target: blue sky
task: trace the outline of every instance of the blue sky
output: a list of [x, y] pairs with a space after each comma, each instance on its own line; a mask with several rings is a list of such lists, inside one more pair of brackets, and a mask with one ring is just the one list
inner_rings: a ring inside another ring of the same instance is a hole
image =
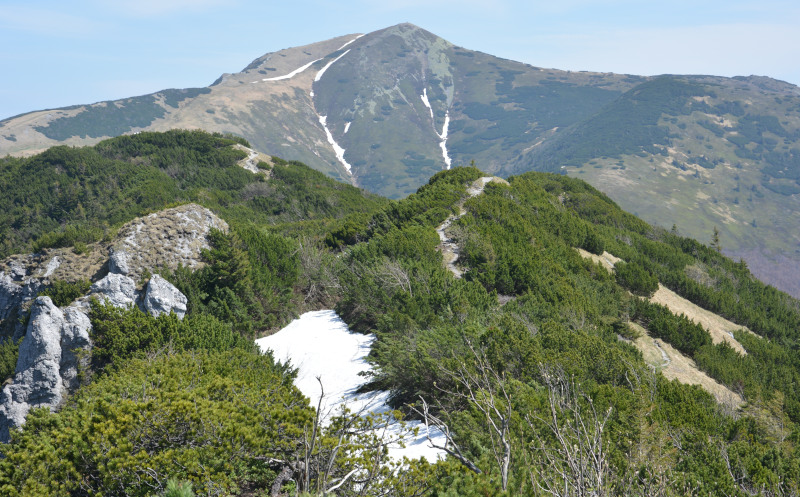
[[664, 3], [651, 0], [396, 0], [300, 0], [264, 1], [236, 0], [23, 0], [0, 0], [0, 119], [28, 111], [121, 98], [171, 88], [206, 86], [224, 72], [237, 72], [260, 55], [283, 48], [307, 44], [346, 34], [368, 32], [409, 21], [463, 47], [544, 67], [650, 75], [668, 73], [698, 73], [728, 76], [758, 74], [800, 84], [800, 4], [795, 0], [673, 0]]

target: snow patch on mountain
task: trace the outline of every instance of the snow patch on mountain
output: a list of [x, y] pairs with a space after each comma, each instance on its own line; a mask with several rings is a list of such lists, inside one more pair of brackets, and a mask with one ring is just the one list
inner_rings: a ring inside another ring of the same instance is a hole
[[289, 79], [300, 73], [301, 73], [307, 69], [317, 61], [321, 60], [321, 58], [312, 61], [305, 65], [300, 67], [289, 73], [285, 75], [280, 76], [271, 78], [265, 78], [261, 80], [265, 82], [270, 81], [275, 81]]
[[442, 132], [439, 136], [441, 140], [440, 143], [440, 147], [442, 151], [443, 158], [448, 170], [451, 168], [452, 161], [448, 153], [447, 146], [447, 142], [449, 123], [450, 120], [448, 111], [445, 116], [445, 119]]
[[315, 82], [321, 81], [320, 80], [322, 76], [328, 68], [340, 59], [349, 53], [349, 49], [331, 61], [322, 68], [316, 75], [314, 79]]
[[448, 153], [446, 144], [447, 140], [449, 125], [449, 111], [446, 112], [442, 133], [440, 133], [436, 130], [433, 110], [427, 95], [427, 89], [423, 88], [423, 93], [420, 97], [423, 103], [429, 110], [435, 134], [440, 138], [440, 147], [442, 150], [442, 156], [448, 170], [451, 168], [452, 161]]
[[326, 134], [327, 139], [329, 143], [332, 147], [335, 153], [337, 160], [344, 166], [348, 173], [352, 174], [351, 170], [351, 166], [344, 158], [345, 149], [338, 145], [339, 144], [335, 141], [331, 132], [327, 126], [327, 116], [319, 115], [319, 122], [323, 127]]
[[[357, 413], [378, 413], [391, 411], [386, 402], [390, 393], [382, 391], [361, 394], [355, 393], [364, 382], [362, 374], [370, 371], [371, 367], [365, 360], [375, 337], [351, 332], [339, 316], [332, 309], [305, 313], [274, 335], [258, 339], [256, 343], [262, 351], [271, 350], [275, 360], [289, 363], [299, 370], [294, 384], [311, 400], [311, 405], [316, 407], [320, 400], [320, 381], [324, 389], [320, 413], [323, 423], [327, 424], [331, 417], [339, 414], [343, 406]], [[391, 425], [384, 435], [394, 440], [400, 432], [419, 426], [419, 436], [408, 435], [404, 448], [390, 444], [389, 456], [398, 461], [405, 457], [412, 459], [423, 457], [431, 462], [444, 457], [444, 453], [428, 444], [425, 426], [416, 420], [406, 423], [405, 430], [398, 424]], [[445, 445], [444, 434], [431, 428], [431, 436], [438, 445]]]
[[427, 90], [425, 87], [423, 90], [423, 95], [420, 95], [420, 97], [425, 106], [429, 109], [432, 122], [434, 118], [433, 110], [430, 104], [429, 100], [427, 96]]
[[357, 37], [347, 42], [341, 46], [338, 50], [340, 50], [351, 44], [361, 37], [365, 36], [365, 34], [360, 34], [362, 35], [355, 36]]

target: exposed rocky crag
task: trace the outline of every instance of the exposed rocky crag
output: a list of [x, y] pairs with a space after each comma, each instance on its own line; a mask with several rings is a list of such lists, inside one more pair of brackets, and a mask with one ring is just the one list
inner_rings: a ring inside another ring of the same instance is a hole
[[[120, 307], [137, 306], [154, 316], [174, 311], [182, 319], [187, 309], [187, 298], [174, 286], [154, 271], [164, 267], [173, 269], [181, 265], [196, 269], [202, 266], [201, 251], [209, 247], [207, 236], [212, 228], [227, 230], [227, 224], [207, 209], [193, 203], [138, 218], [123, 226], [110, 244], [95, 244], [79, 256], [69, 249], [50, 250], [45, 253], [13, 256], [0, 263], [0, 323], [7, 339], [22, 337], [14, 378], [0, 393], [0, 441], [8, 441], [10, 430], [21, 426], [31, 408], [42, 407], [57, 409], [65, 397], [80, 385], [79, 372], [91, 348], [89, 310], [89, 299], [96, 298]], [[48, 296], [37, 297], [38, 292], [46, 287], [55, 279], [74, 281], [85, 278], [93, 281], [89, 293], [64, 308], [57, 307]], [[152, 273], [144, 288], [137, 289], [137, 281]], [[26, 327], [18, 318], [26, 315], [29, 307], [30, 314]], [[97, 257], [105, 251], [109, 257]]]
[[180, 264], [195, 270], [202, 265], [200, 255], [201, 250], [209, 248], [207, 236], [212, 228], [227, 231], [227, 223], [215, 215], [209, 210], [195, 204], [189, 204], [164, 210], [132, 221], [123, 226], [111, 246], [110, 269], [119, 274], [125, 274], [137, 281], [145, 272], [154, 272], [163, 267], [175, 268]]
[[47, 407], [54, 409], [60, 405], [65, 394], [78, 383], [79, 357], [78, 351], [87, 349], [90, 345], [89, 333], [90, 325], [89, 319], [83, 311], [73, 306], [63, 311], [55, 306], [49, 297], [38, 297], [33, 303], [26, 334], [20, 345], [19, 356], [13, 381], [5, 386], [0, 394], [0, 439], [6, 442], [9, 438], [9, 430], [22, 425], [30, 409], [34, 407]]

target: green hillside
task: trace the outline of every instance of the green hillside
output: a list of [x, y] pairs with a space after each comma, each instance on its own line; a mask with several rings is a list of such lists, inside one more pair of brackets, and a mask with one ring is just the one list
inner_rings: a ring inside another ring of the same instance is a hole
[[[744, 259], [757, 277], [800, 298], [800, 239], [796, 236], [800, 205], [800, 89], [790, 84], [760, 76], [726, 78], [697, 75], [641, 76], [535, 67], [453, 44], [415, 25], [403, 23], [359, 36], [354, 34], [265, 54], [236, 74], [225, 74], [207, 88], [172, 89], [114, 101], [33, 112], [0, 120], [0, 154], [31, 154], [59, 144], [88, 145], [126, 132], [201, 129], [245, 137], [259, 152], [299, 161], [333, 178], [396, 200], [410, 194], [447, 166], [444, 153], [455, 167], [476, 163], [488, 173], [509, 176], [532, 170], [565, 173], [585, 180], [646, 221], [706, 241], [717, 228], [724, 253], [735, 259]], [[308, 67], [290, 78], [279, 79], [302, 67]]]
[[0, 189], [5, 193], [0, 201], [0, 256], [47, 247], [70, 246], [76, 242], [88, 243], [110, 238], [115, 228], [132, 218], [178, 203], [196, 202], [220, 212], [233, 221], [278, 224], [302, 220], [323, 225], [331, 219], [357, 212], [368, 212], [387, 201], [337, 182], [301, 164], [275, 159], [272, 164], [261, 163], [264, 174], [255, 175], [236, 164], [248, 154], [230, 146], [237, 143], [249, 146], [248, 142], [240, 138], [202, 132], [171, 131], [164, 133], [145, 132], [104, 141], [95, 146], [78, 148], [59, 146], [31, 158], [0, 158]]
[[[470, 166], [437, 173], [418, 191], [399, 201], [386, 200], [334, 182], [302, 165], [274, 158], [263, 177], [237, 167], [236, 139], [196, 132], [141, 133], [80, 149], [60, 147], [27, 159], [2, 160], [3, 186], [57, 180], [59, 187], [17, 196], [1, 210], [8, 217], [2, 229], [7, 251], [50, 243], [92, 243], [102, 232], [143, 212], [190, 200], [209, 207], [231, 224], [230, 234], [215, 232], [202, 270], [180, 269], [165, 275], [190, 299], [185, 320], [94, 304], [91, 313], [95, 347], [82, 386], [58, 412], [32, 411], [23, 430], [0, 448], [0, 492], [4, 495], [172, 495], [166, 490], [190, 482], [195, 495], [316, 495], [337, 485], [336, 495], [538, 495], [570, 487], [569, 495], [790, 495], [800, 487], [800, 394], [795, 387], [800, 381], [800, 308], [798, 301], [754, 279], [746, 266], [697, 241], [645, 223], [581, 180], [534, 171], [487, 184], [480, 195], [467, 191], [484, 173]], [[435, 418], [452, 430], [451, 458], [435, 464], [415, 461], [397, 472], [362, 428], [379, 420], [340, 419], [317, 434], [314, 409], [292, 384], [293, 370], [255, 352], [251, 338], [272, 332], [300, 311], [333, 307], [355, 332], [373, 333], [371, 389], [388, 389], [399, 415]], [[668, 380], [633, 346], [640, 328], [694, 361], [698, 369], [744, 399], [742, 404], [720, 402], [702, 388]], [[733, 333], [747, 354], [713, 342], [704, 327], [647, 300], [659, 283], [685, 298], [750, 330]], [[458, 247], [460, 279], [444, 266], [437, 228], [464, 203], [448, 231]], [[578, 249], [620, 257], [614, 272], [581, 256]], [[296, 468], [283, 487], [272, 485], [287, 467]], [[24, 213], [37, 216], [26, 231], [17, 226]], [[349, 480], [355, 470], [367, 478]]]

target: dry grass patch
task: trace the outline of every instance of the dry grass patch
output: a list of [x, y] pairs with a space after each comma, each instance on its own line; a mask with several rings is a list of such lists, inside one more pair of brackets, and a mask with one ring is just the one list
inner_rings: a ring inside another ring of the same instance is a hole
[[652, 366], [669, 380], [676, 380], [684, 384], [700, 386], [714, 397], [718, 403], [736, 408], [740, 408], [744, 403], [742, 396], [734, 392], [699, 370], [693, 360], [687, 357], [662, 340], [652, 338], [646, 330], [637, 324], [630, 322], [629, 326], [638, 332], [640, 336], [631, 343], [641, 352], [646, 363]]
[[609, 273], [613, 271], [616, 263], [617, 263], [623, 260], [605, 251], [600, 255], [593, 254], [581, 248], [575, 248], [578, 252], [583, 258], [590, 259], [596, 263], [600, 264], [607, 269]]
[[725, 342], [742, 355], [747, 355], [746, 349], [732, 336], [735, 330], [740, 330], [750, 331], [746, 327], [740, 326], [720, 316], [702, 308], [678, 295], [674, 292], [659, 284], [659, 288], [651, 298], [651, 302], [665, 306], [676, 315], [684, 315], [692, 321], [700, 325], [708, 331], [714, 344]]

